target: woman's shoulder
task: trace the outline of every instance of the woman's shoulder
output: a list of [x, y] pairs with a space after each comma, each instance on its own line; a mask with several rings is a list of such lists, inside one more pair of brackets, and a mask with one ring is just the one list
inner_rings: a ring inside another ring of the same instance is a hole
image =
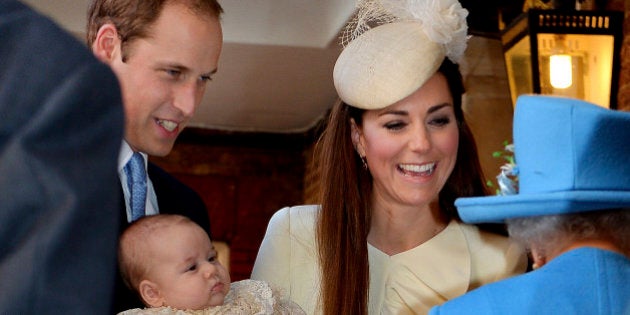
[[274, 213], [270, 221], [270, 225], [300, 225], [303, 227], [313, 226], [319, 210], [319, 205], [300, 205], [296, 206], [286, 207], [281, 209]]
[[313, 246], [315, 231], [315, 225], [319, 206], [315, 205], [301, 205], [299, 206], [285, 207], [274, 213], [269, 222], [267, 229], [266, 238], [275, 238], [275, 242], [279, 241], [286, 242], [285, 246], [296, 242], [304, 245], [309, 244], [308, 248]]
[[[503, 269], [507, 275], [511, 275], [521, 273], [525, 271], [527, 267], [527, 254], [523, 246], [504, 235], [483, 230], [477, 226], [459, 222], [459, 226], [467, 240], [472, 260], [478, 263], [483, 262], [481, 265], [486, 265], [486, 267], [493, 265], [493, 268]], [[488, 265], [487, 262], [493, 262]]]
[[457, 223], [469, 242], [474, 246], [480, 246], [487, 247], [485, 246], [504, 248], [514, 245], [515, 243], [509, 239], [509, 237], [497, 233], [491, 232], [481, 229], [475, 225], [458, 222]]
[[476, 253], [478, 256], [501, 257], [506, 257], [510, 259], [515, 259], [519, 260], [523, 257], [526, 257], [526, 252], [523, 246], [508, 237], [504, 235], [483, 230], [477, 226], [463, 223], [458, 223], [465, 236], [469, 244], [469, 247], [472, 253]]
[[313, 205], [304, 205], [290, 206], [282, 208], [275, 213], [274, 216], [289, 216], [304, 217], [315, 216], [319, 210], [321, 206], [312, 204]]

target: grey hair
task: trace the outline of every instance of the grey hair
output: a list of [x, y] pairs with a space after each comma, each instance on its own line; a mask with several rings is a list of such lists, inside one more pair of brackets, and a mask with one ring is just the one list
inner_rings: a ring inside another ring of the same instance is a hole
[[621, 208], [578, 213], [516, 218], [506, 220], [508, 232], [511, 237], [528, 248], [535, 248], [546, 253], [555, 252], [561, 250], [570, 243], [577, 241], [593, 239], [601, 239], [608, 240], [619, 247], [630, 258], [630, 208]]

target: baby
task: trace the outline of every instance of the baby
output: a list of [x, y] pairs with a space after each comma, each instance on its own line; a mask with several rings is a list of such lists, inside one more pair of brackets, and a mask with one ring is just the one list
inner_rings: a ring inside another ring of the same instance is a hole
[[141, 218], [130, 225], [120, 237], [118, 254], [120, 271], [126, 284], [139, 295], [148, 308], [142, 309], [132, 309], [119, 313], [119, 315], [146, 314], [304, 314], [300, 307], [290, 301], [279, 299], [276, 293], [263, 281], [246, 280], [230, 283], [230, 275], [217, 259], [217, 253], [206, 232], [194, 222], [184, 216], [167, 214], [160, 214]]

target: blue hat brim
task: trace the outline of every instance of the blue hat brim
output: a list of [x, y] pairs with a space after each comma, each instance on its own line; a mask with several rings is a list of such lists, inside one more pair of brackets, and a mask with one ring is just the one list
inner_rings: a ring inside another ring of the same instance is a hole
[[533, 194], [459, 198], [455, 201], [455, 205], [462, 220], [467, 223], [504, 223], [506, 219], [521, 217], [526, 217], [546, 215], [566, 214], [590, 211], [630, 207], [630, 191], [562, 191], [558, 192]]

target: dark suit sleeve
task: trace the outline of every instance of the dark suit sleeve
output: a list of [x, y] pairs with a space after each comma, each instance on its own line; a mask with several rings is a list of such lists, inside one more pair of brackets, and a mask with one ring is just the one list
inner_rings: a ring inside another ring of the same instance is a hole
[[160, 213], [179, 214], [184, 215], [190, 218], [199, 225], [211, 236], [209, 216], [205, 204], [201, 198], [194, 190], [163, 170], [153, 163], [148, 163], [148, 173], [153, 185], [157, 196], [159, 209]]
[[116, 170], [118, 152], [121, 144], [124, 120], [118, 83], [110, 69], [96, 60], [84, 45], [47, 19], [17, 1], [3, 0], [0, 4], [0, 91], [0, 150], [0, 215], [0, 314], [110, 314], [116, 263], [115, 259], [118, 231], [119, 183]]

